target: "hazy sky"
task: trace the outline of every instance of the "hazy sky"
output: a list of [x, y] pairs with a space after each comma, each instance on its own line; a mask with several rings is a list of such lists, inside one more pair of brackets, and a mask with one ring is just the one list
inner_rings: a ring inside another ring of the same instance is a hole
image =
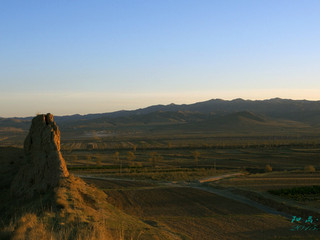
[[299, 99], [320, 100], [320, 1], [268, 0], [233, 0], [111, 0], [56, 0], [52, 1], [34, 0], [1, 0], [0, 8], [0, 116], [31, 116], [39, 112], [51, 112], [56, 115], [104, 112], [125, 109], [133, 109], [154, 104], [189, 103], [217, 98], [231, 99], [240, 97], [246, 99], [263, 99], [277, 97]]

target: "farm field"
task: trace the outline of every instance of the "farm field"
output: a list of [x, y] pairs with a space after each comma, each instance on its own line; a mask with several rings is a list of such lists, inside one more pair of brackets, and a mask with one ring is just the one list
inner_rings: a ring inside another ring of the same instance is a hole
[[[266, 165], [270, 165], [274, 172], [284, 171], [291, 172], [293, 171], [302, 172], [296, 176], [301, 178], [305, 167], [311, 165], [316, 169], [320, 169], [320, 164], [318, 160], [320, 153], [319, 147], [300, 147], [300, 148], [284, 146], [267, 148], [261, 147], [237, 148], [187, 148], [141, 149], [137, 148], [133, 149], [110, 149], [75, 150], [63, 151], [64, 158], [66, 159], [69, 169], [75, 173], [82, 174], [90, 174], [119, 177], [119, 175], [131, 178], [143, 179], [166, 180], [194, 180], [200, 177], [212, 176], [226, 172], [235, 172], [240, 171], [252, 173], [264, 173]], [[298, 183], [301, 180], [292, 181], [292, 184]], [[296, 178], [291, 173], [292, 179]], [[308, 178], [313, 176], [308, 174]]]
[[86, 179], [86, 181], [104, 190], [108, 196], [108, 201], [116, 207], [129, 214], [140, 218], [146, 223], [159, 228], [166, 228], [182, 237], [182, 239], [296, 239], [315, 239], [318, 233], [312, 232], [307, 233], [303, 232], [291, 231], [294, 225], [286, 218], [269, 214], [244, 204], [211, 193], [188, 187], [166, 186], [160, 186], [154, 183], [125, 181], [121, 180], [108, 180]]
[[224, 179], [215, 184], [221, 186], [228, 187], [245, 188], [251, 190], [264, 191], [281, 189], [286, 188], [291, 188], [297, 186], [305, 186], [320, 185], [320, 173], [318, 172], [307, 173], [303, 171], [280, 171], [278, 172], [265, 173], [257, 174], [253, 174], [239, 177], [230, 179]]
[[298, 215], [306, 217], [313, 215], [319, 216], [320, 212], [320, 195], [317, 189], [320, 184], [320, 176], [318, 172], [307, 173], [302, 171], [292, 171], [290, 172], [287, 171], [283, 172], [277, 172], [258, 174], [253, 174], [242, 176], [235, 178], [225, 179], [215, 182], [207, 184], [214, 188], [221, 188], [244, 196], [280, 211], [288, 213], [292, 215]]
[[[303, 230], [296, 227], [318, 227], [318, 221], [311, 224], [302, 224], [302, 222], [291, 222], [294, 215], [304, 220], [311, 216], [320, 217], [318, 193], [309, 194], [307, 198], [303, 198], [280, 193], [275, 195], [269, 191], [316, 185], [320, 185], [319, 162], [320, 148], [318, 135], [309, 132], [305, 135], [294, 134], [283, 136], [280, 131], [270, 136], [266, 133], [259, 135], [251, 133], [242, 134], [238, 132], [233, 135], [226, 133], [215, 134], [208, 132], [170, 134], [165, 131], [160, 133], [146, 134], [135, 132], [126, 132], [115, 134], [108, 132], [90, 132], [78, 135], [70, 130], [61, 141], [61, 152], [71, 173], [84, 179], [87, 183], [92, 184], [106, 193], [108, 204], [125, 214], [141, 221], [136, 229], [132, 229], [123, 239], [130, 239], [131, 232], [143, 239], [147, 238], [141, 229], [149, 227], [155, 231], [170, 233], [183, 239], [318, 239], [319, 230]], [[18, 165], [23, 161], [22, 141], [17, 134], [14, 145], [5, 139], [0, 142], [0, 161], [6, 160], [9, 172], [3, 168], [3, 185], [8, 186]], [[226, 176], [231, 174], [242, 174], [236, 176], [202, 183], [202, 179]], [[264, 208], [270, 208], [284, 214], [286, 217], [269, 212]], [[263, 206], [260, 209], [253, 205], [252, 201]], [[11, 156], [15, 155], [12, 161], [7, 161]], [[2, 203], [8, 200], [4, 197]]]
[[[268, 190], [292, 188], [290, 187], [320, 185], [318, 158], [320, 151], [318, 145], [271, 146], [233, 146], [197, 147], [196, 140], [192, 146], [160, 147], [155, 146], [118, 149], [89, 149], [66, 151], [64, 155], [71, 170], [75, 174], [100, 178], [108, 178], [108, 180], [86, 179], [105, 191], [109, 197], [108, 199], [114, 206], [155, 226], [167, 228], [186, 239], [216, 239], [317, 239], [318, 231], [291, 231], [295, 225], [287, 218], [270, 214], [233, 200], [207, 192], [189, 187], [188, 183], [192, 184], [203, 178], [239, 172], [245, 175], [222, 180], [204, 185], [219, 189], [227, 189], [240, 196], [245, 196], [254, 201], [284, 212], [291, 216], [297, 215], [306, 218], [310, 215], [315, 217], [319, 216], [318, 201], [303, 201], [297, 202], [291, 199], [270, 194]], [[283, 206], [269, 201], [270, 195], [285, 204]], [[306, 172], [305, 167], [309, 165], [315, 166], [316, 172]], [[264, 194], [261, 199], [251, 196], [251, 192], [256, 192]], [[265, 168], [268, 164], [272, 166], [272, 172], [265, 172]], [[114, 157], [115, 151], [119, 153], [118, 165]], [[128, 152], [134, 153], [135, 159], [129, 159]], [[78, 161], [71, 160], [73, 155], [78, 155]], [[159, 156], [152, 162], [152, 155]], [[308, 209], [296, 209], [302, 205]]]

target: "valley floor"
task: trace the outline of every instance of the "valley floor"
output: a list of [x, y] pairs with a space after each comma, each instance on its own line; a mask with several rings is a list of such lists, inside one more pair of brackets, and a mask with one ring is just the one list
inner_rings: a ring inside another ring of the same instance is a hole
[[267, 212], [250, 205], [251, 201], [244, 203], [238, 200], [224, 197], [211, 192], [209, 187], [196, 188], [188, 186], [184, 186], [173, 184], [160, 185], [144, 181], [138, 181], [91, 179], [87, 178], [86, 181], [104, 190], [108, 197], [108, 202], [130, 215], [136, 216], [146, 223], [154, 227], [162, 229], [168, 229], [179, 236], [183, 239], [232, 239], [318, 239], [319, 231], [296, 231], [297, 224], [291, 222], [291, 215], [287, 214], [286, 217], [279, 215]]

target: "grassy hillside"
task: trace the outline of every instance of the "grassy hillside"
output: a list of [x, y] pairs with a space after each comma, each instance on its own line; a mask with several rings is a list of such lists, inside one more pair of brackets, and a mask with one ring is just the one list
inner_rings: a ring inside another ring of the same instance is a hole
[[1, 217], [0, 230], [0, 239], [32, 240], [37, 239], [53, 239], [62, 240], [72, 239], [76, 240], [85, 239], [109, 240], [136, 239], [146, 240], [153, 239], [181, 239], [178, 235], [165, 229], [158, 229], [150, 225], [145, 223], [135, 216], [131, 216], [124, 212], [114, 207], [109, 200], [109, 196], [97, 188], [86, 183], [79, 178], [72, 176], [62, 179], [57, 187], [46, 192], [37, 194], [31, 199], [26, 199], [13, 197], [10, 192], [11, 181], [25, 160], [24, 159], [22, 149], [9, 147], [11, 148], [0, 148], [0, 160], [1, 166], [0, 173], [0, 213]]

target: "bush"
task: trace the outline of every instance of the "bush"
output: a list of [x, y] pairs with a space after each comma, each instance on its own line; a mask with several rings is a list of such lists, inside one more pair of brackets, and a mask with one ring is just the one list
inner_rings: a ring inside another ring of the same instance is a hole
[[272, 172], [272, 168], [268, 163], [265, 167], [265, 172]]
[[304, 171], [307, 172], [312, 173], [316, 171], [315, 167], [311, 165], [307, 165], [309, 166], [305, 166]]
[[99, 167], [103, 166], [102, 165], [102, 163], [100, 159], [99, 158], [96, 162], [96, 165]]

